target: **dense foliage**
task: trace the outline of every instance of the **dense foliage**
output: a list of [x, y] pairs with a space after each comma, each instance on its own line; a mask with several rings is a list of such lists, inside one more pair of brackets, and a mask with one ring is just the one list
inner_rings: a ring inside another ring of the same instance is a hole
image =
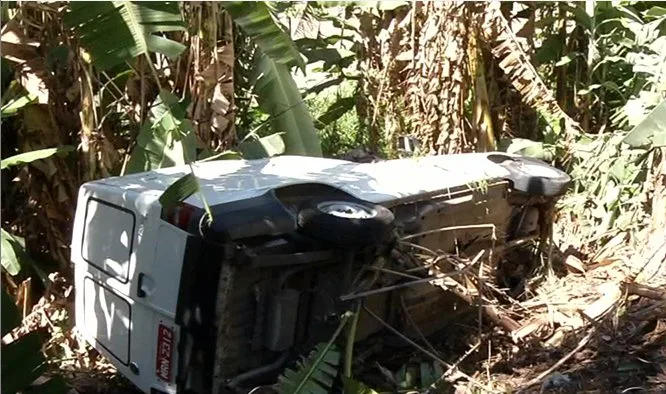
[[[612, 238], [645, 243], [645, 232], [657, 224], [649, 214], [662, 202], [658, 182], [666, 139], [663, 125], [666, 88], [666, 8], [657, 3], [629, 1], [463, 3], [443, 2], [140, 2], [116, 1], [108, 2], [2, 2], [2, 254], [3, 288], [16, 295], [23, 282], [34, 276], [47, 288], [53, 270], [69, 275], [68, 244], [78, 187], [87, 180], [208, 159], [253, 158], [285, 154], [337, 156], [358, 147], [380, 156], [395, 157], [408, 154], [398, 142], [402, 136], [417, 136], [421, 149], [415, 154], [434, 154], [501, 149], [536, 156], [567, 168], [576, 180], [575, 188], [563, 202], [560, 238], [575, 239], [574, 247], [592, 251]], [[182, 180], [161, 200], [167, 205], [198, 191], [195, 165], [192, 174]], [[639, 125], [652, 110], [651, 120]]]

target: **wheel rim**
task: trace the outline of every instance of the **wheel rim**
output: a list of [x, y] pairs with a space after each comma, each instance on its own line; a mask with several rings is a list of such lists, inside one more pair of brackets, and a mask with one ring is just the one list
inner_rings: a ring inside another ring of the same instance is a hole
[[376, 210], [354, 202], [338, 201], [330, 201], [318, 204], [318, 209], [325, 213], [338, 217], [350, 219], [369, 219], [375, 217], [377, 214]]

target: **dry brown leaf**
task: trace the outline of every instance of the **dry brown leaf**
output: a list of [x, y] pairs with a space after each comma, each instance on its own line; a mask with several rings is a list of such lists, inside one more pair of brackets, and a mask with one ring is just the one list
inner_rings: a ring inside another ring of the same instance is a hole
[[37, 97], [38, 103], [43, 104], [48, 103], [48, 90], [44, 81], [47, 76], [44, 58], [39, 55], [38, 50], [40, 43], [36, 41], [28, 39], [23, 33], [19, 24], [16, 21], [10, 20], [3, 26], [1, 36], [1, 48], [2, 56], [8, 60], [21, 65], [17, 69], [18, 78], [22, 86], [31, 94]]
[[485, 19], [483, 33], [487, 42], [491, 43], [491, 52], [499, 61], [499, 65], [507, 75], [513, 85], [521, 94], [526, 103], [553, 117], [564, 121], [568, 137], [582, 133], [581, 127], [558, 105], [552, 92], [542, 80], [518, 41], [509, 24], [502, 14], [498, 3], [490, 2], [486, 7], [484, 15]]
[[38, 56], [37, 49], [40, 45], [40, 43], [26, 38], [21, 29], [20, 25], [15, 20], [9, 20], [3, 27], [1, 33], [1, 49], [3, 57], [11, 61], [21, 64]]
[[592, 262], [597, 263], [603, 260], [608, 259], [609, 255], [616, 252], [619, 248], [619, 247], [625, 243], [627, 237], [627, 233], [623, 232], [617, 234], [612, 238], [601, 248], [596, 253], [591, 260]]

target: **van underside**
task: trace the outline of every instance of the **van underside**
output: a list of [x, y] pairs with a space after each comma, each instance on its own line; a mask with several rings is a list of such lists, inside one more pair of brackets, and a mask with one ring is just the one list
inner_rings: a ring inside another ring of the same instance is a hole
[[[355, 338], [359, 344], [391, 340], [392, 333], [384, 326], [389, 325], [410, 338], [432, 335], [440, 331], [449, 323], [458, 298], [431, 283], [435, 270], [450, 272], [460, 268], [484, 250], [493, 250], [481, 257], [495, 265], [501, 264], [502, 249], [509, 243], [543, 236], [549, 224], [552, 199], [533, 197], [511, 190], [509, 182], [500, 181], [491, 184], [437, 192], [393, 201], [387, 207], [395, 217], [392, 237], [372, 239], [371, 234], [352, 234], [358, 242], [343, 248], [330, 240], [350, 238], [350, 232], [328, 228], [328, 241], [298, 229], [299, 211], [305, 202], [322, 198], [343, 199], [351, 196], [332, 187], [319, 184], [292, 185], [276, 189], [256, 198], [213, 207], [213, 222], [202, 226], [204, 215], [199, 209], [189, 220], [189, 233], [201, 235], [189, 237], [181, 278], [176, 323], [180, 326], [179, 355], [176, 381], [179, 393], [217, 393], [246, 392], [259, 385], [273, 382], [284, 369], [319, 343], [328, 341], [340, 323], [340, 315], [362, 303]], [[417, 257], [418, 252], [427, 255], [429, 251], [450, 256], [424, 269], [425, 258]]]

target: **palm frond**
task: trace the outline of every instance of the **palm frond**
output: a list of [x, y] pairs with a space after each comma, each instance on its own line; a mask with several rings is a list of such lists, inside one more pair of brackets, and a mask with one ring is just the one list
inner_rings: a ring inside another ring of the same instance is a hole
[[196, 153], [196, 144], [190, 120], [186, 119], [185, 107], [186, 103], [178, 101], [176, 96], [166, 91], [161, 91], [158, 100], [151, 111], [150, 116], [143, 125], [137, 139], [137, 146], [133, 149], [131, 157], [124, 173], [133, 173], [186, 164], [194, 160]]
[[311, 115], [287, 66], [277, 62], [265, 54], [257, 56], [258, 61], [255, 67], [257, 74], [254, 90], [259, 104], [263, 111], [270, 115], [270, 124], [274, 133], [284, 133], [285, 153], [295, 155], [321, 156], [322, 152], [319, 138]]
[[273, 8], [270, 3], [261, 1], [257, 2], [235, 1], [233, 2], [224, 2], [223, 5], [225, 9], [231, 16], [233, 20], [252, 40], [263, 52], [275, 62], [282, 65], [293, 66], [297, 66], [303, 70], [305, 69], [305, 63], [291, 37], [280, 26], [276, 21], [272, 10]]
[[502, 14], [497, 4], [491, 4], [486, 7], [483, 33], [487, 42], [491, 43], [491, 52], [497, 58], [499, 65], [508, 77], [515, 88], [520, 92], [525, 103], [534, 107], [547, 119], [563, 121], [568, 136], [580, 134], [582, 130], [577, 122], [572, 119], [558, 104], [553, 93], [543, 81], [520, 45], [508, 22]]
[[335, 378], [337, 377], [339, 363], [340, 365], [341, 352], [333, 346], [329, 348], [326, 343], [321, 343], [305, 358], [298, 362], [295, 369], [286, 369], [274, 387], [279, 394], [293, 394], [297, 393], [306, 394], [325, 394], [331, 392]]
[[178, 57], [187, 47], [155, 33], [185, 30], [178, 2], [157, 2], [101, 1], [99, 2], [70, 2], [71, 11], [64, 18], [65, 26], [76, 28], [82, 44], [90, 53], [96, 66], [102, 69], [107, 69], [138, 56], [149, 53], [160, 53], [172, 58]]

